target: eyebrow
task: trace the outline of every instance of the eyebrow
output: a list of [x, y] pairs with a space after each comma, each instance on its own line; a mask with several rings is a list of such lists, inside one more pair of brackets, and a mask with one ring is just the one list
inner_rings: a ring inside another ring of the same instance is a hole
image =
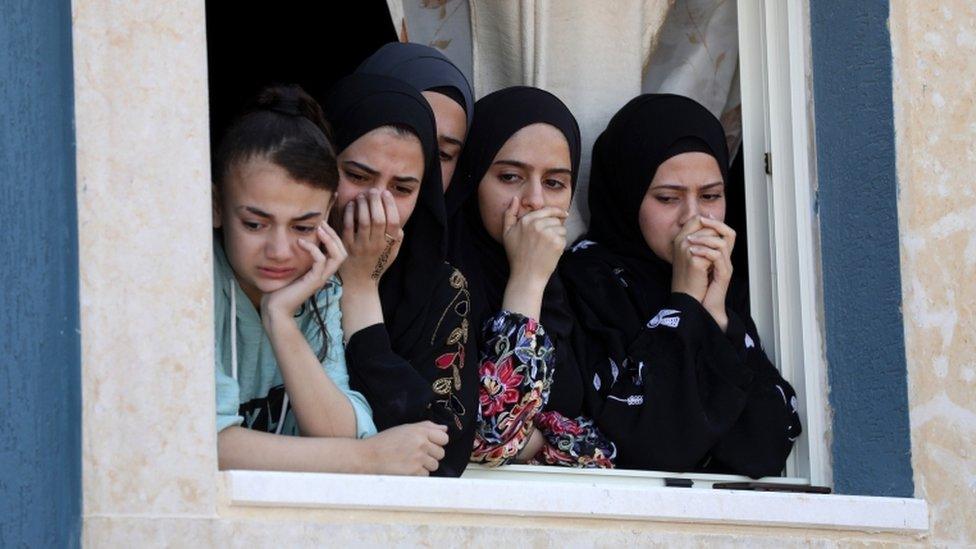
[[[677, 185], [659, 185], [652, 188], [655, 189], [663, 189], [668, 190], [683, 191], [687, 189], [687, 186]], [[719, 186], [725, 186], [724, 182], [720, 181], [701, 186], [698, 190], [700, 191], [704, 190], [708, 190], [714, 187]]]
[[[508, 165], [525, 170], [529, 170], [530, 166], [526, 163], [514, 160], [502, 159], [494, 162], [493, 164], [499, 164]], [[568, 168], [563, 168], [552, 168], [545, 171], [546, 174], [567, 174], [571, 175], [572, 171]]]
[[[343, 162], [344, 165], [351, 165], [373, 176], [379, 175], [379, 171], [371, 167], [356, 161], [348, 160]], [[400, 183], [408, 183], [412, 182], [420, 184], [420, 180], [416, 177], [412, 176], [393, 176], [392, 179]]]
[[[242, 206], [237, 209], [242, 209], [256, 216], [267, 219], [272, 219], [275, 217], [269, 213], [257, 208], [250, 206]], [[291, 221], [302, 221], [321, 216], [322, 212], [311, 211], [291, 219]]]

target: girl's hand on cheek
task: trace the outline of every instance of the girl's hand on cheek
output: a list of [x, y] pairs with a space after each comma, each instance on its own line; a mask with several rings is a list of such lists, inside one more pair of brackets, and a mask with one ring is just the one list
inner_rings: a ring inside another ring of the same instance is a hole
[[672, 292], [684, 293], [702, 302], [706, 294], [709, 284], [709, 271], [713, 262], [692, 252], [693, 245], [689, 236], [703, 228], [701, 218], [697, 216], [685, 224], [672, 242], [673, 250], [673, 261]]
[[545, 207], [528, 213], [517, 219], [518, 198], [514, 198], [504, 214], [503, 235], [503, 244], [507, 254], [512, 278], [523, 278], [529, 281], [545, 285], [554, 270], [566, 246], [567, 231], [563, 224], [568, 215], [567, 211], [554, 207]]
[[[317, 226], [312, 240], [298, 239], [298, 245], [313, 258], [313, 263], [308, 271], [287, 285], [273, 292], [264, 295], [261, 302], [262, 318], [269, 319], [276, 315], [292, 315], [302, 304], [325, 286], [331, 276], [335, 274], [347, 256], [346, 250], [336, 232], [324, 221]], [[320, 244], [325, 250], [320, 249]]]
[[691, 244], [691, 254], [708, 260], [712, 264], [709, 283], [702, 302], [703, 306], [712, 316], [723, 331], [727, 328], [728, 321], [725, 301], [733, 270], [731, 259], [731, 254], [734, 247], [736, 232], [722, 222], [708, 218], [701, 219], [703, 229], [690, 236], [688, 240]]
[[399, 214], [392, 194], [386, 190], [380, 192], [374, 188], [367, 193], [363, 193], [347, 203], [343, 213], [342, 240], [349, 252], [349, 256], [340, 269], [340, 275], [345, 289], [354, 291], [365, 286], [378, 287], [379, 280], [398, 255], [403, 236]]

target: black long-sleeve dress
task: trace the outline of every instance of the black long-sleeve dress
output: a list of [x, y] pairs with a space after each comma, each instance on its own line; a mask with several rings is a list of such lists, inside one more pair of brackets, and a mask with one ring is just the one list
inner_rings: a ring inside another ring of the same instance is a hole
[[670, 293], [670, 265], [662, 261], [634, 263], [614, 254], [600, 244], [583, 240], [562, 258], [561, 272], [580, 324], [574, 348], [589, 378], [587, 402], [599, 428], [616, 444], [618, 467], [656, 470], [729, 472], [757, 477], [780, 474], [800, 429], [795, 392], [766, 357], [753, 322], [747, 314], [746, 295], [740, 284], [732, 284], [727, 302], [728, 328], [723, 332], [698, 301], [683, 293]]
[[439, 275], [440, 282], [426, 313], [418, 316], [424, 325], [419, 327], [413, 342], [405, 338], [394, 348], [386, 324], [375, 324], [352, 334], [346, 347], [347, 362], [355, 365], [350, 371], [350, 384], [363, 394], [372, 405], [374, 422], [379, 430], [403, 424], [428, 420], [448, 427], [449, 442], [435, 476], [460, 476], [468, 462], [474, 438], [474, 423], [477, 417], [478, 374], [473, 359], [477, 350], [474, 337], [469, 334], [469, 319], [470, 299], [466, 281], [461, 273], [445, 263]]

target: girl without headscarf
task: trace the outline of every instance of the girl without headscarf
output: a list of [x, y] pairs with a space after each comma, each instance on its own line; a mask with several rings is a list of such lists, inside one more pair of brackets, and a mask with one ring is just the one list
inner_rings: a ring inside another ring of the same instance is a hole
[[491, 93], [477, 102], [468, 141], [446, 197], [451, 228], [450, 258], [469, 276], [472, 299], [472, 325], [478, 334], [480, 411], [472, 460], [495, 465], [518, 461], [589, 467], [611, 467], [614, 449], [583, 414], [583, 382], [569, 345], [574, 322], [561, 283], [554, 271], [566, 243], [565, 221], [579, 170], [580, 134], [575, 118], [560, 100], [548, 92], [528, 87], [515, 87]]
[[745, 285], [732, 279], [731, 253], [736, 234], [723, 223], [728, 160], [724, 132], [716, 117], [691, 99], [673, 95], [643, 95], [629, 102], [615, 115], [594, 145], [589, 197], [590, 229], [564, 258], [559, 270], [568, 286], [580, 327], [574, 346], [587, 371], [588, 402], [599, 426], [618, 446], [618, 465], [629, 468], [689, 471], [732, 472], [756, 477], [780, 474], [800, 428], [794, 391], [765, 356], [749, 313]]
[[463, 73], [445, 55], [433, 48], [420, 44], [393, 42], [384, 45], [362, 63], [356, 73], [378, 74], [399, 79], [419, 90], [433, 110], [437, 127], [438, 154], [441, 168], [442, 182], [446, 188], [450, 182], [466, 137], [466, 133], [472, 122], [474, 100], [470, 85]]
[[466, 466], [472, 444], [477, 395], [473, 340], [468, 339], [469, 295], [465, 278], [446, 262], [446, 222], [437, 153], [434, 117], [426, 100], [413, 88], [400, 80], [372, 74], [353, 74], [336, 84], [325, 104], [326, 114], [334, 126], [339, 174], [337, 209], [333, 221], [350, 255], [339, 271], [343, 287], [343, 328], [348, 338], [346, 353], [352, 386], [364, 394], [373, 408], [373, 419], [380, 429], [425, 419], [447, 427], [450, 440], [434, 476], [459, 476]]

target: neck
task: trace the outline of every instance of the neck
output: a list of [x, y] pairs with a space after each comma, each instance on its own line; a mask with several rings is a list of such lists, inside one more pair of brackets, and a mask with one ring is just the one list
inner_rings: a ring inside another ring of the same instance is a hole
[[244, 284], [235, 276], [235, 280], [260, 316], [261, 310], [261, 301], [264, 294], [258, 288]]

